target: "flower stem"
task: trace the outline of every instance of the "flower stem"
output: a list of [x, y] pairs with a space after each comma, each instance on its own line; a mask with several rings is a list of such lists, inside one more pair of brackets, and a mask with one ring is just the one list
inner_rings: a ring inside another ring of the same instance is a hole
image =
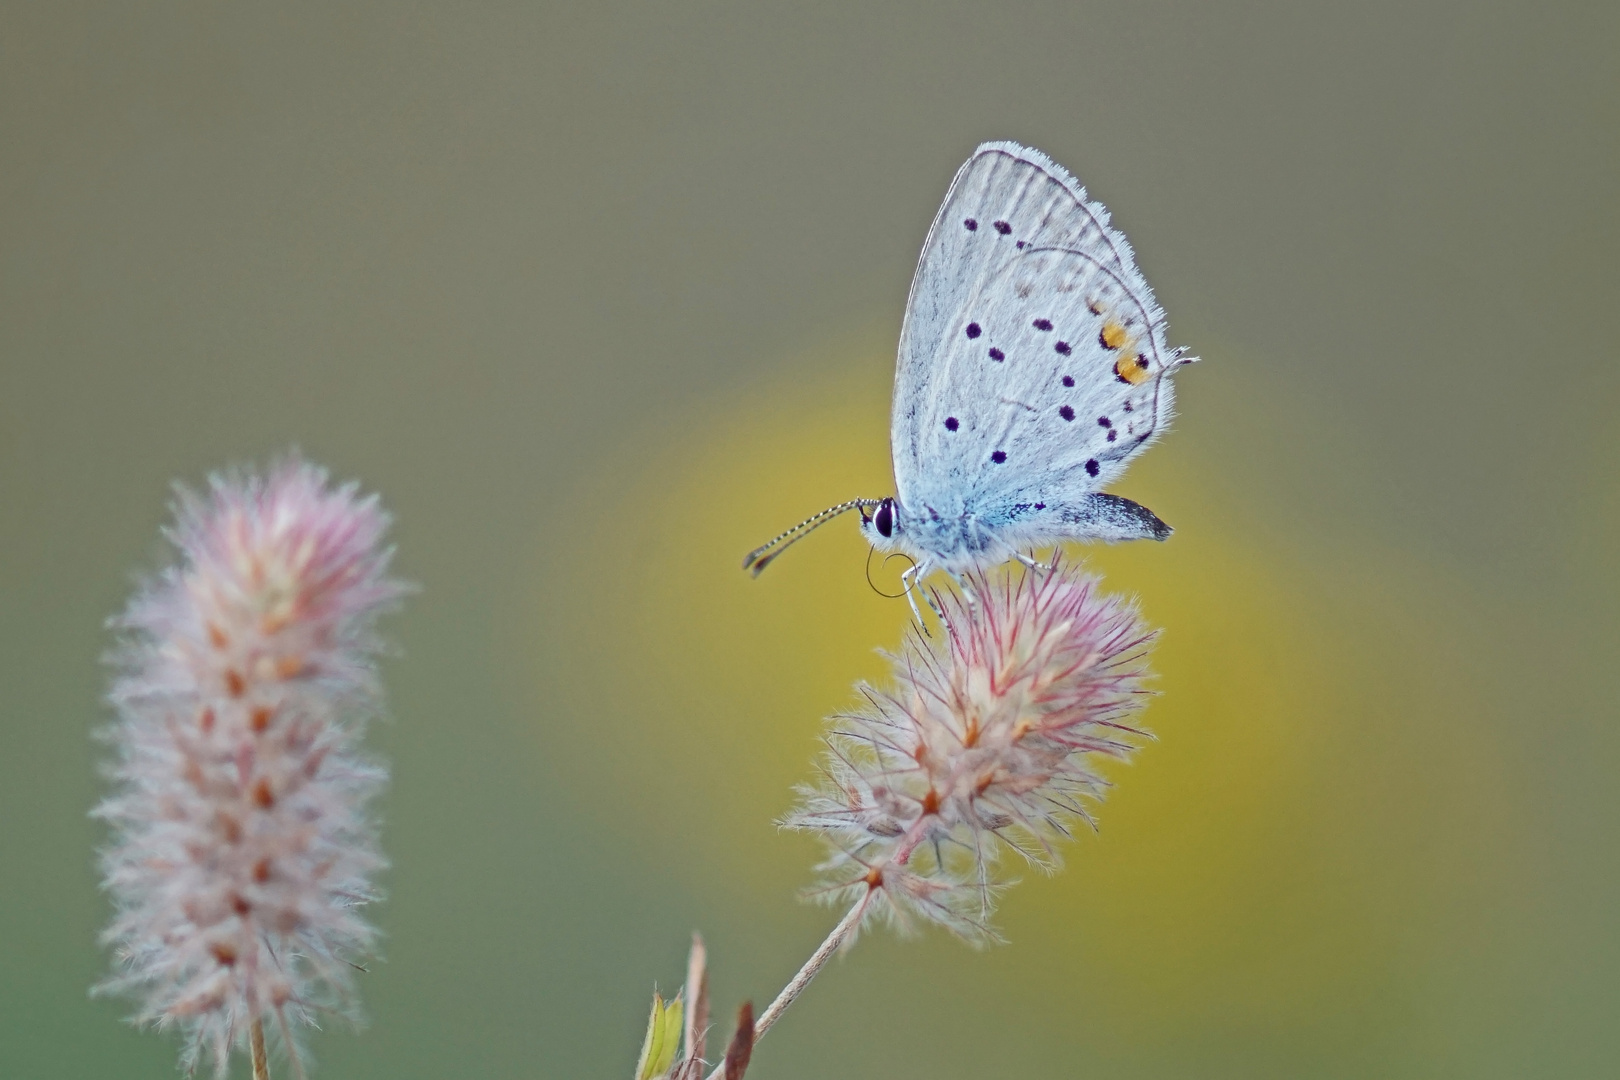
[[[827, 962], [859, 925], [873, 892], [869, 890], [850, 909], [754, 1024], [754, 1039], [756, 1043], [802, 993]], [[722, 1080], [724, 1063], [713, 1069], [707, 1080]]]
[[255, 1017], [250, 1026], [250, 1041], [253, 1075], [254, 1080], [270, 1080], [266, 1048], [263, 1029], [261, 1021]]

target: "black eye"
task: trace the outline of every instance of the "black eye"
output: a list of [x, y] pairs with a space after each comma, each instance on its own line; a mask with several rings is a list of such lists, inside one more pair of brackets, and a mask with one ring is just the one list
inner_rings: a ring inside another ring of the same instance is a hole
[[889, 500], [884, 500], [877, 510], [874, 516], [874, 524], [878, 532], [886, 538], [891, 536], [893, 528], [893, 515]]

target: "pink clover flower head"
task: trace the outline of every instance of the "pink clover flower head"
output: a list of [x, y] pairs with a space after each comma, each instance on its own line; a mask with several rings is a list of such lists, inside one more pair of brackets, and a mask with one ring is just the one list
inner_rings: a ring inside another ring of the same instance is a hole
[[946, 591], [937, 596], [948, 625], [942, 641], [912, 631], [893, 665], [891, 689], [858, 686], [866, 706], [832, 719], [819, 783], [801, 788], [801, 802], [783, 826], [822, 833], [832, 850], [813, 895], [840, 905], [866, 902], [866, 911], [907, 929], [919, 921], [937, 923], [975, 943], [998, 939], [989, 922], [997, 892], [1009, 883], [997, 861], [1009, 849], [1046, 871], [1060, 864], [1055, 842], [1069, 837], [1073, 821], [1095, 826], [1086, 804], [1101, 799], [1109, 784], [1092, 767], [1097, 758], [1126, 758], [1147, 734], [1129, 723], [1146, 701], [1147, 654], [1155, 638], [1131, 602], [1098, 592], [1098, 580], [1063, 564], [1046, 571], [969, 575], [968, 597]]
[[190, 1074], [206, 1052], [223, 1078], [232, 1048], [247, 1048], [250, 1030], [275, 1032], [298, 1068], [293, 1029], [327, 1015], [355, 1017], [351, 961], [372, 952], [377, 933], [359, 910], [379, 895], [371, 880], [385, 865], [367, 807], [387, 774], [359, 750], [363, 725], [382, 707], [372, 623], [406, 591], [386, 574], [392, 551], [382, 545], [389, 517], [354, 485], [329, 486], [326, 471], [294, 458], [261, 475], [214, 476], [205, 494], [179, 489], [169, 536], [180, 562], [145, 585], [112, 625], [120, 634], [110, 699], [118, 718], [105, 734], [116, 753], [108, 768], [115, 790], [94, 811], [112, 830], [100, 864], [117, 913], [102, 937], [115, 950], [118, 971], [95, 989], [137, 997], [139, 1024], [181, 1028], [187, 1037], [181, 1065]]

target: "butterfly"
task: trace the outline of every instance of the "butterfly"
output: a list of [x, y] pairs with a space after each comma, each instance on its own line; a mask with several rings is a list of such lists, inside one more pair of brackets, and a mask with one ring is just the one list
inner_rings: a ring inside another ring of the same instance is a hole
[[1123, 235], [1109, 226], [1109, 215], [1067, 171], [1039, 151], [1010, 142], [982, 143], [957, 173], [925, 240], [902, 325], [891, 418], [895, 496], [852, 500], [824, 510], [747, 555], [743, 566], [756, 575], [795, 541], [849, 509], [860, 511], [862, 533], [876, 550], [901, 552], [913, 561], [901, 579], [915, 614], [914, 587], [935, 570], [944, 570], [961, 584], [961, 573], [1013, 560], [1040, 567], [1025, 550], [1077, 540], [1166, 539], [1172, 530], [1144, 505], [1101, 491], [1164, 432], [1173, 412], [1172, 372], [1196, 359], [1166, 345], [1165, 321]]

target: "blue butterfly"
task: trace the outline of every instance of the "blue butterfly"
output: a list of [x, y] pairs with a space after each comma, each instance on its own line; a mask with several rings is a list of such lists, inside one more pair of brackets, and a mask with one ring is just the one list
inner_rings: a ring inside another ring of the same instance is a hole
[[862, 532], [876, 550], [902, 552], [914, 561], [902, 578], [915, 613], [914, 586], [936, 569], [959, 574], [1014, 559], [1038, 566], [1023, 550], [1074, 540], [1166, 539], [1172, 530], [1143, 505], [1100, 491], [1167, 428], [1173, 409], [1172, 371], [1196, 359], [1166, 345], [1165, 321], [1124, 237], [1109, 226], [1109, 215], [1068, 172], [1038, 151], [1008, 141], [982, 144], [958, 171], [926, 240], [910, 293], [900, 340], [891, 422], [891, 448], [897, 494], [888, 498], [851, 500], [823, 511], [749, 554], [743, 566], [757, 574], [794, 542], [835, 516], [859, 509]]

